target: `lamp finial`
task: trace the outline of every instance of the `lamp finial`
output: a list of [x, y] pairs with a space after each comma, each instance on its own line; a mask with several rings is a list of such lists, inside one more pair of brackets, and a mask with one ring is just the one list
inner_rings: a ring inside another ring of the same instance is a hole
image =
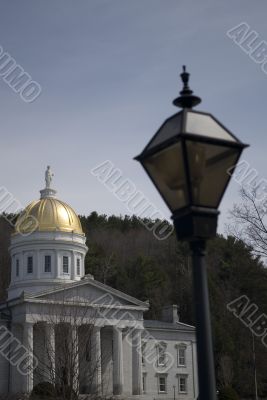
[[183, 88], [181, 92], [180, 90], [180, 96], [173, 101], [173, 104], [178, 107], [183, 108], [191, 108], [197, 105], [201, 102], [201, 98], [197, 96], [193, 95], [193, 91], [190, 89], [189, 84], [188, 85], [190, 74], [186, 71], [186, 67], [187, 66], [183, 65], [183, 71], [180, 75], [183, 83]]

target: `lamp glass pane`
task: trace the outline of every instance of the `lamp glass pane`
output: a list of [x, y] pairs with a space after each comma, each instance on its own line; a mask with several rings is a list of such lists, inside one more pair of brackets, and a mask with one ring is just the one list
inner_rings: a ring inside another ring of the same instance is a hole
[[228, 182], [230, 176], [228, 172], [230, 168], [236, 164], [241, 150], [240, 148], [234, 148], [209, 144], [205, 144], [192, 141], [187, 141], [186, 144], [188, 158], [190, 177], [190, 181], [193, 200], [193, 205], [216, 208], [218, 207], [221, 197]]
[[179, 142], [149, 157], [143, 161], [144, 166], [156, 185], [160, 193], [172, 211], [173, 211], [188, 205], [188, 193], [186, 183], [186, 181], [181, 143]]
[[209, 115], [192, 112], [187, 112], [185, 131], [188, 133], [197, 134], [203, 136], [226, 140], [233, 142], [236, 142], [236, 139], [225, 129], [215, 120]]
[[171, 117], [165, 121], [152, 140], [148, 145], [147, 150], [149, 149], [149, 150], [157, 145], [161, 144], [167, 140], [179, 134], [181, 130], [181, 127], [182, 113], [180, 112]]

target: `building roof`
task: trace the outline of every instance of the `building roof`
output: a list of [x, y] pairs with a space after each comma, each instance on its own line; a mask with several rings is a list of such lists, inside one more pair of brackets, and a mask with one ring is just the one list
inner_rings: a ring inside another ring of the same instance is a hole
[[195, 331], [195, 327], [181, 322], [173, 323], [169, 322], [165, 322], [157, 320], [144, 320], [144, 327], [150, 329], [169, 330], [174, 330], [193, 331], [191, 332]]

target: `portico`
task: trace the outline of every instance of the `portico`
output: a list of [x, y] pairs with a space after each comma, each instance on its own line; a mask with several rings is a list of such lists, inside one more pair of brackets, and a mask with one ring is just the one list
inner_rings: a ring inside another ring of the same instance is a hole
[[[74, 381], [80, 393], [92, 393], [102, 395], [140, 395], [142, 391], [142, 373], [141, 336], [143, 329], [143, 312], [148, 309], [148, 303], [142, 302], [120, 292], [111, 289], [89, 277], [73, 284], [34, 295], [24, 295], [19, 299], [10, 302], [13, 318], [12, 324], [15, 337], [21, 341], [30, 354], [27, 360], [28, 374], [20, 377], [22, 387], [24, 392], [31, 392], [33, 386], [43, 381], [55, 384], [66, 378]], [[16, 389], [18, 378], [15, 364], [13, 373], [16, 384], [11, 386]], [[69, 354], [66, 360], [62, 355], [67, 346]], [[63, 342], [67, 338], [69, 345]], [[87, 303], [90, 296], [91, 304]], [[65, 371], [61, 369], [66, 364]]]

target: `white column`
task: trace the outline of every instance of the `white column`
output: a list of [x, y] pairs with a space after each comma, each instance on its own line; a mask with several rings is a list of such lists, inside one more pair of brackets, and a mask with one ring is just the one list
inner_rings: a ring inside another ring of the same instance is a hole
[[85, 274], [85, 264], [84, 266], [85, 262], [85, 258], [84, 254], [82, 254], [81, 259], [81, 276], [82, 278]]
[[40, 252], [40, 250], [36, 250], [38, 251], [35, 251], [35, 255], [34, 260], [35, 260], [34, 267], [35, 268], [34, 273], [36, 278], [39, 279], [41, 274], [41, 271], [43, 271], [43, 267], [42, 262], [43, 261]]
[[75, 257], [74, 251], [72, 251], [71, 254], [71, 260], [70, 273], [70, 277], [73, 281], [75, 279], [76, 273]]
[[72, 351], [71, 357], [72, 361], [71, 363], [73, 370], [71, 373], [72, 374], [73, 382], [73, 386], [74, 390], [78, 392], [79, 388], [79, 379], [80, 375], [79, 366], [79, 349], [78, 330], [78, 326], [74, 325], [70, 325], [71, 333], [71, 353]]
[[123, 354], [122, 333], [122, 329], [119, 328], [115, 326], [113, 329], [113, 394], [115, 395], [119, 395], [123, 393], [123, 385], [124, 381], [123, 370]]
[[44, 354], [45, 362], [45, 380], [46, 380], [54, 384], [55, 384], [55, 362], [56, 358], [55, 339], [55, 328], [54, 324], [49, 323], [45, 323], [44, 327], [45, 331], [44, 333], [45, 335], [45, 350], [44, 348], [45, 356]]
[[61, 264], [62, 260], [61, 255], [57, 250], [56, 254], [56, 258], [55, 256], [56, 262], [56, 269], [57, 273], [55, 274], [57, 274], [57, 278], [60, 278], [61, 276], [62, 270], [62, 266]]
[[92, 379], [93, 385], [92, 390], [93, 394], [96, 394], [101, 395], [102, 393], [102, 380], [101, 359], [101, 328], [95, 325], [92, 329], [92, 338], [91, 342], [92, 346], [91, 350], [92, 358], [91, 373], [93, 374]]
[[52, 262], [52, 266], [53, 278], [58, 278], [58, 257], [57, 252], [55, 249], [53, 252]]
[[141, 338], [142, 330], [140, 329], [135, 329], [132, 334], [132, 381], [133, 395], [141, 395], [142, 393], [142, 345]]
[[33, 324], [31, 323], [25, 322], [23, 325], [23, 344], [28, 351], [27, 364], [27, 373], [23, 377], [22, 391], [25, 393], [28, 393], [32, 391], [33, 387]]

